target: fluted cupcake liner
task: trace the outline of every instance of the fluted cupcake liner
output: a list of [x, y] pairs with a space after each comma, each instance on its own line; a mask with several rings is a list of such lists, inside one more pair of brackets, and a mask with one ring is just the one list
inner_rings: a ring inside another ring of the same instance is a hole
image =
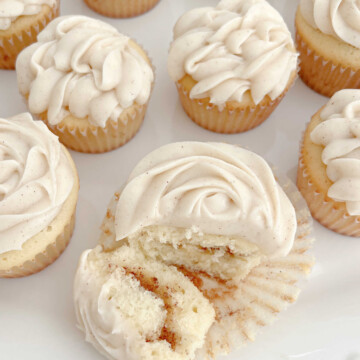
[[360, 237], [360, 216], [352, 216], [348, 214], [345, 204], [337, 202], [326, 195], [328, 194], [317, 186], [304, 158], [304, 146], [302, 142], [298, 167], [297, 180], [297, 186], [305, 199], [312, 215], [316, 220], [324, 226], [338, 233], [349, 236]]
[[[308, 275], [314, 263], [314, 257], [307, 252], [312, 246], [313, 241], [312, 228], [312, 219], [306, 203], [296, 186], [286, 177], [278, 174], [278, 170], [274, 169], [277, 180], [289, 198], [295, 208], [298, 227], [293, 248], [288, 256], [275, 259], [268, 259], [252, 269], [249, 275], [238, 284], [228, 284], [222, 280], [213, 278], [203, 274], [189, 272], [183, 269], [184, 274], [188, 276], [204, 295], [214, 306], [216, 313], [216, 321], [209, 330], [204, 347], [198, 350], [196, 360], [211, 359], [221, 354], [226, 354], [254, 340], [263, 327], [269, 325], [277, 319], [277, 315], [297, 299], [300, 291], [297, 283]], [[102, 232], [99, 242], [106, 248], [111, 248], [115, 240], [115, 229], [114, 225], [115, 219], [116, 205], [122, 191], [121, 189], [114, 194], [109, 204], [108, 209], [101, 228]]]
[[27, 276], [38, 272], [42, 270], [54, 262], [62, 253], [68, 245], [72, 235], [74, 229], [75, 223], [75, 212], [71, 218], [67, 225], [64, 227], [64, 231], [58, 236], [54, 242], [47, 246], [45, 250], [41, 253], [37, 254], [33, 259], [27, 261], [23, 264], [19, 266], [15, 266], [7, 270], [0, 270], [0, 278], [15, 278]]
[[6, 35], [1, 35], [0, 31], [0, 69], [15, 69], [16, 59], [19, 53], [25, 48], [33, 43], [37, 41], [37, 35], [44, 29], [46, 25], [59, 15], [60, 7], [59, 0], [56, 5], [47, 12], [41, 19], [34, 23], [29, 23], [28, 26], [20, 31]]
[[224, 109], [220, 109], [217, 105], [210, 103], [208, 99], [191, 99], [188, 91], [178, 81], [177, 87], [181, 103], [186, 113], [195, 123], [204, 128], [213, 132], [231, 134], [244, 132], [252, 129], [260, 125], [268, 118], [278, 105], [289, 89], [290, 85], [283, 91], [283, 93], [274, 100], [272, 100], [268, 97], [264, 98], [259, 104], [253, 107], [240, 108], [236, 108], [229, 110], [225, 105]]
[[300, 68], [299, 74], [302, 80], [313, 90], [321, 94], [330, 97], [336, 92], [343, 89], [355, 88], [354, 89], [360, 88], [360, 65], [358, 69], [353, 69], [348, 67], [344, 67], [340, 64], [335, 63], [328, 59], [326, 59], [320, 55], [304, 40], [298, 32], [296, 34], [296, 45], [299, 52]]
[[119, 18], [125, 18], [134, 17], [142, 14], [150, 10], [157, 5], [160, 0], [100, 0], [84, 0], [87, 5], [93, 10], [105, 16]]
[[86, 153], [101, 153], [113, 150], [123, 145], [135, 136], [142, 124], [148, 104], [142, 105], [135, 104], [130, 108], [124, 111], [120, 116], [117, 121], [108, 120], [104, 128], [91, 125], [85, 118], [81, 125], [75, 126], [73, 122], [67, 123], [66, 119], [56, 125], [49, 124], [47, 117], [47, 112], [37, 115], [59, 139], [65, 146], [73, 150]]
[[241, 347], [254, 340], [263, 327], [269, 325], [277, 319], [277, 315], [297, 299], [300, 291], [297, 283], [308, 275], [314, 263], [314, 257], [308, 253], [314, 240], [312, 233], [312, 220], [305, 201], [295, 186], [287, 177], [279, 175], [276, 169], [274, 170], [277, 180], [295, 207], [298, 226], [296, 237], [292, 250], [287, 257], [266, 260], [252, 270], [249, 275], [236, 286], [229, 286], [224, 282], [202, 278], [199, 287], [206, 297], [213, 303], [216, 313], [216, 321], [211, 328], [207, 336], [205, 346], [197, 352], [197, 359], [211, 359], [220, 354], [227, 354], [233, 350]]

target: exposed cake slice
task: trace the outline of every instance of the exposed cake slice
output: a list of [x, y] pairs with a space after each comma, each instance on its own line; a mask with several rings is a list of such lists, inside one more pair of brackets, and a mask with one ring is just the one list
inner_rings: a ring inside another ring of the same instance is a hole
[[152, 260], [148, 260], [140, 253], [129, 247], [125, 246], [106, 253], [99, 246], [92, 250], [85, 251], [81, 257], [75, 280], [75, 307], [79, 327], [86, 333], [86, 340], [92, 343], [99, 351], [110, 359], [169, 360], [187, 360], [194, 359], [195, 351], [203, 346], [207, 332], [214, 321], [215, 313], [213, 307], [188, 278], [174, 268]]

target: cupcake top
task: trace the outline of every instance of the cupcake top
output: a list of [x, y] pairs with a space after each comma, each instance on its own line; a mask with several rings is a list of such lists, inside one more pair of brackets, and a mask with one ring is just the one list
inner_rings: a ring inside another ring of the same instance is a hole
[[12, 22], [16, 20], [20, 16], [29, 15], [33, 15], [38, 14], [41, 10], [43, 5], [47, 5], [51, 7], [55, 6], [57, 2], [56, 0], [0, 0], [0, 30], [6, 30], [10, 27]]
[[13, 250], [20, 250], [25, 242], [48, 226], [57, 215], [70, 193], [74, 182], [74, 176], [69, 162], [56, 136], [49, 131], [43, 122], [33, 120], [30, 114], [24, 113], [8, 119], [0, 119], [0, 254]]
[[65, 16], [54, 20], [38, 35], [38, 42], [26, 48], [18, 57], [16, 65], [19, 89], [22, 94], [28, 98], [28, 105], [31, 112], [37, 114], [47, 111], [47, 117], [50, 124], [54, 125], [60, 123], [66, 116], [71, 115], [80, 119], [87, 119], [92, 125], [104, 127], [109, 119], [116, 121], [122, 112], [136, 103], [142, 105], [148, 101], [154, 77], [153, 71], [144, 52], [129, 38], [121, 34], [113, 27], [101, 21], [82, 16]]
[[159, 225], [189, 229], [206, 234], [227, 235], [242, 238], [258, 245], [263, 252], [269, 256], [286, 256], [292, 247], [297, 226], [295, 211], [291, 203], [277, 182], [268, 164], [258, 155], [242, 148], [232, 145], [221, 143], [181, 142], [164, 146], [149, 154], [136, 166], [122, 192], [117, 205], [115, 221], [116, 239], [120, 240], [150, 225]]
[[301, 13], [309, 25], [325, 34], [331, 35], [357, 48], [360, 48], [360, 5], [359, 1], [355, 0], [301, 0], [300, 7]]
[[180, 81], [187, 73], [198, 83], [191, 89], [190, 98], [210, 98], [210, 102], [220, 106], [228, 101], [234, 101], [241, 102], [245, 92], [250, 91], [253, 100], [256, 105], [267, 95], [272, 99], [278, 97], [286, 88], [292, 74], [296, 71], [297, 63], [297, 54], [290, 34], [284, 21], [279, 13], [264, 0], [223, 0], [215, 7], [208, 7], [193, 9], [183, 15], [176, 24], [174, 30], [174, 40], [170, 48], [168, 63], [168, 70], [171, 77], [174, 81]]
[[335, 94], [321, 112], [320, 116], [322, 121], [311, 133], [311, 140], [316, 144], [324, 146], [322, 154], [322, 161], [327, 167], [326, 171], [329, 178], [333, 183], [328, 191], [328, 196], [336, 201], [346, 202], [347, 211], [351, 215], [360, 215], [360, 90], [342, 90]]

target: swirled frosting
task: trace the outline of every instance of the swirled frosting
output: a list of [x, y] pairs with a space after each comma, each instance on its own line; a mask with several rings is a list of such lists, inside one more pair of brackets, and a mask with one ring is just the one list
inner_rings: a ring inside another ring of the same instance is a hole
[[62, 205], [69, 195], [74, 183], [74, 176], [68, 160], [56, 136], [51, 133], [41, 121], [34, 121], [29, 113], [24, 113], [9, 119], [0, 119], [0, 254], [12, 250], [19, 250], [26, 241], [47, 227], [60, 211]]
[[360, 48], [360, 2], [357, 0], [301, 0], [300, 7], [301, 13], [309, 25], [325, 34], [331, 35], [345, 42], [358, 48]]
[[279, 13], [264, 0], [223, 0], [215, 7], [207, 7], [194, 9], [184, 14], [178, 21], [174, 29], [174, 40], [170, 48], [168, 63], [168, 70], [171, 77], [174, 81], [180, 81], [187, 73], [198, 83], [191, 89], [190, 98], [210, 98], [211, 103], [222, 105], [227, 101], [242, 101], [244, 93], [249, 90], [256, 105], [267, 95], [273, 100], [280, 95], [288, 85], [291, 75], [296, 71], [297, 63], [297, 56], [291, 36], [284, 21]]
[[38, 14], [41, 10], [43, 5], [47, 5], [53, 7], [57, 4], [56, 0], [0, 0], [0, 30], [4, 30], [8, 29], [11, 25], [11, 23], [21, 16], [28, 15], [33, 15]]
[[360, 90], [342, 90], [335, 94], [321, 112], [320, 116], [322, 121], [311, 133], [311, 140], [316, 144], [324, 146], [322, 154], [322, 161], [327, 167], [326, 171], [329, 178], [333, 183], [328, 191], [328, 196], [336, 201], [346, 202], [347, 211], [351, 215], [360, 215]]
[[269, 256], [285, 256], [292, 247], [296, 230], [296, 216], [292, 204], [276, 181], [270, 168], [264, 159], [254, 153], [236, 146], [220, 143], [180, 142], [164, 146], [146, 156], [135, 168], [122, 192], [117, 205], [115, 221], [116, 239], [120, 240], [135, 233], [143, 227], [151, 225], [162, 225], [189, 229], [195, 227], [206, 234], [237, 236], [256, 244]]
[[70, 114], [80, 119], [87, 118], [92, 125], [105, 127], [108, 118], [117, 121], [122, 111], [136, 103], [142, 105], [148, 101], [154, 76], [151, 67], [135, 43], [111, 26], [98, 20], [82, 16], [65, 16], [54, 20], [38, 35], [38, 42], [25, 49], [18, 57], [16, 66], [19, 87], [20, 91], [24, 96], [28, 96], [28, 105], [31, 112], [37, 114], [47, 111], [48, 122], [53, 125], [57, 124]]

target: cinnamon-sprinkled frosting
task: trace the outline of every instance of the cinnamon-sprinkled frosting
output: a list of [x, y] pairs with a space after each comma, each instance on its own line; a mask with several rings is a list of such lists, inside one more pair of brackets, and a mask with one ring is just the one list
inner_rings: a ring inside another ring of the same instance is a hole
[[166, 145], [154, 151], [144, 158], [134, 169], [120, 196], [117, 206], [115, 222], [116, 239], [121, 240], [149, 225], [160, 225], [184, 228], [196, 227], [205, 234], [236, 236], [256, 244], [268, 256], [286, 256], [292, 247], [297, 226], [295, 211], [291, 203], [280, 186], [276, 181], [269, 165], [257, 154], [233, 145], [221, 143], [182, 142]]
[[57, 0], [0, 0], [0, 30], [7, 30], [16, 19], [21, 16], [32, 15], [38, 14], [41, 10], [43, 5], [47, 5], [51, 7], [57, 6]]
[[154, 78], [153, 70], [145, 57], [128, 37], [119, 33], [115, 28], [101, 21], [83, 16], [64, 16], [54, 20], [38, 35], [38, 42], [25, 49], [18, 57], [16, 65], [19, 89], [22, 95], [28, 97], [28, 105], [31, 112], [37, 114], [47, 111], [47, 117], [50, 124], [55, 125], [59, 123], [70, 114], [79, 119], [88, 119], [90, 123], [96, 126], [104, 127], [109, 119], [117, 121], [122, 112], [136, 103], [143, 106], [149, 99]]
[[333, 182], [328, 191], [328, 196], [336, 201], [346, 202], [347, 211], [351, 215], [360, 215], [360, 90], [343, 90], [336, 93], [330, 100], [321, 112], [320, 115], [322, 121], [311, 133], [311, 140], [316, 144], [324, 146], [322, 154], [322, 161], [326, 166], [327, 177]]
[[357, 48], [360, 48], [360, 2], [357, 0], [301, 0], [300, 5], [301, 14], [309, 25], [325, 34], [331, 35]]
[[279, 13], [265, 0], [221, 0], [217, 6], [193, 9], [184, 14], [177, 22], [174, 29], [174, 40], [170, 48], [168, 63], [168, 70], [171, 78], [175, 81], [180, 81], [187, 73], [197, 82], [190, 92], [190, 98], [210, 98], [210, 102], [220, 106], [229, 101], [242, 101], [245, 92], [250, 91], [253, 101], [257, 104], [267, 95], [273, 100], [281, 94], [286, 88], [292, 75], [297, 69], [297, 56], [291, 36], [284, 21]]
[[74, 175], [69, 162], [56, 136], [51, 133], [43, 122], [33, 120], [30, 114], [24, 113], [8, 119], [0, 119], [0, 254], [13, 250], [20, 250], [25, 242], [47, 227], [60, 211], [62, 206], [70, 194], [74, 181]]

